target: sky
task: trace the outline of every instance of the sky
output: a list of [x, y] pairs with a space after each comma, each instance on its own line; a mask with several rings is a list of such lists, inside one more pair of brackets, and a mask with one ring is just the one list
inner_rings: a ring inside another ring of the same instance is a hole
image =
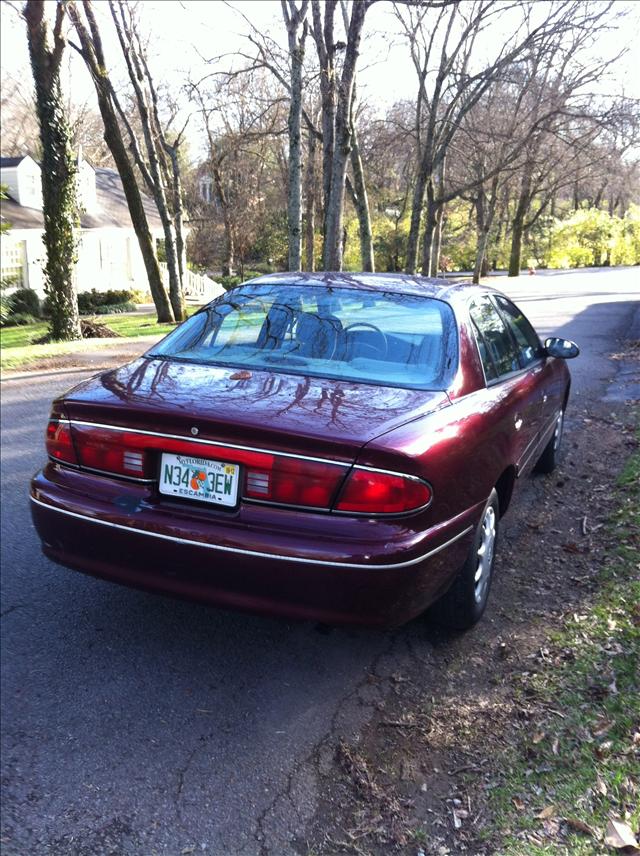
[[[216, 56], [252, 49], [245, 36], [248, 26], [245, 17], [261, 32], [270, 33], [283, 45], [285, 40], [279, 0], [236, 0], [232, 3], [224, 0], [139, 0], [142, 27], [151, 33], [150, 64], [157, 79], [179, 88], [188, 78], [197, 79], [208, 71], [206, 60]], [[402, 98], [414, 99], [416, 91], [415, 73], [406, 49], [402, 43], [390, 2], [377, 2], [369, 10], [365, 24], [359, 68], [358, 82], [360, 98], [381, 111], [389, 104]], [[598, 48], [603, 54], [614, 54], [626, 43], [629, 48], [628, 54], [612, 69], [612, 79], [600, 81], [601, 93], [619, 91], [622, 86], [628, 96], [640, 98], [640, 0], [615, 0], [614, 9], [628, 11], [628, 18], [623, 29], [617, 32], [603, 32]], [[23, 23], [12, 6], [1, 3], [0, 62], [2, 72], [25, 77], [25, 85], [30, 85], [26, 40]], [[74, 97], [83, 100], [93, 97], [92, 85], [79, 57], [71, 58], [71, 78]], [[119, 60], [119, 52], [106, 0], [93, 0], [96, 10], [103, 21], [107, 59]]]

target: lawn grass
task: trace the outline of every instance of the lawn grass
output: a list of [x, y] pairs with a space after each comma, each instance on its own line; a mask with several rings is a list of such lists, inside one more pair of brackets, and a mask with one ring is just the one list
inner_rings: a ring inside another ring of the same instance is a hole
[[[78, 341], [43, 344], [32, 344], [47, 333], [47, 323], [43, 322], [17, 327], [5, 327], [0, 330], [0, 368], [4, 371], [11, 371], [23, 368], [34, 368], [40, 361], [85, 351], [105, 348], [122, 343], [122, 339], [143, 337], [153, 337], [159, 339], [175, 328], [176, 324], [157, 324], [155, 313], [142, 313], [138, 314], [117, 314], [105, 316], [85, 316], [94, 318], [100, 323], [104, 323], [122, 338], [100, 339], [87, 339]], [[188, 307], [186, 315], [191, 316], [199, 307]]]
[[[105, 324], [122, 337], [134, 337], [142, 335], [165, 335], [176, 325], [170, 324], [157, 324], [155, 313], [141, 313], [133, 315], [117, 314], [105, 316], [95, 316], [97, 321]], [[47, 322], [39, 322], [34, 324], [15, 327], [4, 327], [0, 332], [0, 342], [3, 350], [18, 347], [22, 348], [32, 345], [35, 340], [45, 335], [47, 331]], [[195, 310], [189, 309], [187, 314], [191, 314]]]
[[526, 738], [505, 758], [503, 779], [490, 795], [494, 834], [502, 838], [501, 856], [596, 856], [611, 851], [603, 839], [610, 818], [619, 818], [637, 834], [640, 826], [640, 690], [639, 685], [640, 631], [640, 452], [636, 452], [627, 464], [617, 484], [618, 510], [606, 526], [613, 547], [599, 575], [597, 591], [592, 602], [570, 616], [552, 639], [539, 672], [524, 678], [523, 699], [535, 705], [540, 714], [536, 717]]

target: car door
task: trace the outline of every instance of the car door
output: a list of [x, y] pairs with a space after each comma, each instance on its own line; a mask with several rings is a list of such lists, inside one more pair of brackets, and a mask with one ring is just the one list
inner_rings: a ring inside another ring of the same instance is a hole
[[531, 324], [520, 309], [503, 295], [495, 295], [494, 300], [515, 340], [521, 364], [530, 374], [533, 382], [538, 388], [537, 396], [541, 406], [540, 435], [542, 441], [554, 424], [559, 410], [563, 403], [554, 382], [552, 365], [546, 354], [538, 336]]
[[500, 440], [508, 442], [518, 475], [533, 465], [543, 423], [543, 391], [534, 367], [523, 366], [516, 340], [506, 321], [489, 295], [484, 295], [474, 299], [470, 305], [470, 315], [475, 331], [488, 390], [492, 397], [498, 430], [503, 435]]

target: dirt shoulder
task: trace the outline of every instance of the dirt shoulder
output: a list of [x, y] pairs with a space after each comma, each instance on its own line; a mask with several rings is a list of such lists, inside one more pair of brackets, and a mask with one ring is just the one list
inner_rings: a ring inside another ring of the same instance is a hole
[[[584, 745], [602, 753], [615, 780], [617, 751], [626, 751], [626, 762], [640, 765], [640, 745], [632, 743], [640, 725], [621, 716], [622, 743], [607, 739], [607, 732], [615, 733], [616, 703], [625, 705], [629, 697], [617, 688], [610, 653], [605, 639], [586, 697], [552, 692], [553, 673], [561, 667], [571, 674], [571, 659], [580, 646], [581, 621], [589, 623], [610, 580], [618, 543], [612, 517], [625, 497], [616, 483], [627, 458], [639, 448], [636, 431], [637, 408], [628, 403], [608, 402], [570, 413], [563, 463], [552, 476], [534, 476], [505, 518], [490, 604], [482, 623], [462, 636], [447, 635], [425, 622], [424, 631], [433, 648], [428, 664], [415, 657], [398, 676], [357, 742], [341, 741], [331, 764], [317, 767], [320, 790], [319, 806], [305, 841], [298, 844], [299, 853], [311, 856], [402, 854], [406, 856], [461, 854], [566, 854], [616, 852], [602, 845], [604, 830], [591, 828], [579, 818], [589, 816], [590, 789], [578, 799], [567, 787], [549, 785], [545, 777], [561, 764], [585, 763]], [[598, 713], [603, 730], [581, 730], [581, 719], [569, 716], [567, 697], [576, 703], [603, 702]], [[638, 805], [638, 777], [621, 776], [613, 807], [620, 815]], [[616, 621], [607, 615], [603, 630], [615, 647]], [[632, 532], [631, 555], [637, 555], [640, 540]], [[576, 644], [567, 642], [569, 629]]]

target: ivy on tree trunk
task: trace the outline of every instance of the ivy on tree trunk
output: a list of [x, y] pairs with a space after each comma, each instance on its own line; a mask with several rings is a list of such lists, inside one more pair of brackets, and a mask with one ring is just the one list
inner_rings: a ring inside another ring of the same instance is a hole
[[35, 101], [40, 130], [42, 153], [41, 169], [44, 225], [44, 242], [46, 250], [45, 285], [50, 311], [49, 333], [52, 340], [72, 340], [82, 338], [76, 293], [73, 281], [77, 245], [75, 230], [78, 224], [76, 189], [76, 165], [70, 145], [70, 133], [65, 114], [60, 82], [60, 66], [65, 44], [62, 32], [64, 6], [58, 2], [51, 42], [50, 29], [45, 15], [44, 0], [29, 0], [22, 11], [27, 25], [28, 44], [35, 89]]

